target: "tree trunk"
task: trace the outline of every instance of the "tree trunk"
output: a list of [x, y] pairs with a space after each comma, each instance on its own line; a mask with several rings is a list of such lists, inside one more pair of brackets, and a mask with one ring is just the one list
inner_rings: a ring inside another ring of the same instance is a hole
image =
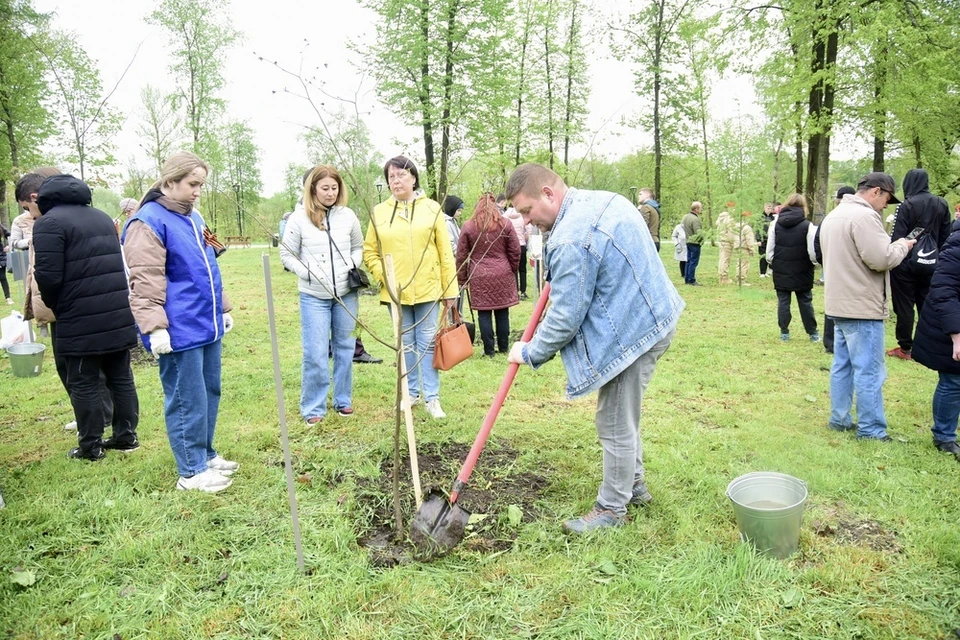
[[[660, 117], [661, 71], [661, 61], [663, 40], [664, 10], [665, 0], [661, 0], [658, 4], [658, 17], [655, 31], [654, 52], [654, 80], [653, 84], [654, 92], [653, 120], [654, 136], [654, 153], [655, 165], [654, 190], [658, 197], [662, 197], [661, 184], [662, 150], [661, 138]], [[708, 208], [708, 217], [712, 214]]]
[[922, 158], [921, 153], [921, 141], [919, 135], [915, 133], [912, 143], [915, 159], [916, 168], [923, 168]]
[[886, 82], [886, 69], [887, 49], [884, 42], [878, 46], [879, 56], [875, 68], [874, 89], [873, 148], [872, 172], [885, 172], [885, 154], [886, 122], [887, 116], [884, 104], [884, 90]]
[[777, 195], [779, 192], [779, 180], [781, 156], [783, 145], [783, 138], [781, 134], [778, 138], [774, 156], [774, 164], [773, 187], [771, 202], [776, 199]]
[[567, 71], [567, 86], [564, 139], [564, 165], [567, 169], [569, 162], [570, 135], [572, 118], [572, 91], [574, 71], [574, 50], [577, 32], [577, 17], [576, 13], [579, 2], [572, 2], [572, 8], [570, 29], [567, 47], [568, 64]]
[[427, 175], [430, 181], [431, 197], [436, 198], [436, 190], [437, 184], [435, 170], [435, 163], [432, 116], [431, 115], [430, 94], [429, 43], [429, 5], [426, 1], [421, 4], [421, 19], [420, 23], [424, 49], [422, 54], [421, 65], [421, 81], [420, 100], [423, 120], [422, 124], [424, 135], [424, 149]]
[[549, 167], [552, 171], [554, 167], [554, 136], [553, 111], [553, 96], [552, 77], [550, 61], [550, 43], [549, 36], [551, 26], [548, 24], [544, 31], [545, 59], [545, 64], [547, 95], [548, 117], [547, 124], [549, 159]]
[[[712, 196], [710, 174], [710, 162], [708, 148], [707, 120], [706, 101], [703, 91], [701, 89], [700, 98], [701, 130], [702, 136], [704, 163], [706, 186], [706, 206], [708, 221], [708, 226], [712, 226]], [[655, 181], [656, 196], [660, 196], [658, 181]]]
[[522, 112], [523, 114], [523, 100], [525, 76], [525, 67], [526, 55], [529, 37], [529, 26], [525, 25], [524, 37], [521, 46], [521, 57], [519, 71], [519, 78], [517, 96], [517, 115], [515, 149], [515, 166], [519, 166], [521, 158], [521, 142], [523, 127]]
[[447, 189], [447, 178], [449, 158], [449, 134], [451, 125], [450, 121], [454, 65], [453, 60], [455, 23], [456, 15], [460, 3], [455, 1], [450, 3], [447, 18], [446, 40], [443, 88], [443, 104], [441, 118], [441, 160], [439, 176], [437, 181], [434, 199], [438, 201], [446, 195]]
[[801, 104], [797, 102], [798, 120], [796, 131], [795, 149], [796, 159], [796, 170], [794, 190], [795, 193], [803, 193], [804, 189], [804, 160], [803, 137], [803, 127], [799, 119], [799, 112], [801, 108]]

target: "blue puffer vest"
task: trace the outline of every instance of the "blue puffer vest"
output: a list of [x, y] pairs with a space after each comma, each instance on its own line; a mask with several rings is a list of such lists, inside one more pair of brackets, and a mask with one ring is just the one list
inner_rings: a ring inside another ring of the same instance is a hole
[[[170, 211], [156, 202], [148, 202], [132, 218], [146, 223], [155, 233], [166, 249], [165, 273], [167, 281], [166, 299], [163, 306], [168, 319], [172, 350], [176, 352], [204, 346], [222, 338], [224, 332], [221, 276], [213, 250], [203, 240], [204, 221], [196, 210], [187, 216]], [[149, 336], [141, 334], [145, 347], [150, 350]]]

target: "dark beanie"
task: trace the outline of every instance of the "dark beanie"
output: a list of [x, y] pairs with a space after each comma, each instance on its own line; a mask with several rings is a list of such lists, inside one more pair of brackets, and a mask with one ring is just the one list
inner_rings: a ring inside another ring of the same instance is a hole
[[445, 214], [449, 217], [454, 217], [457, 211], [465, 205], [462, 199], [456, 196], [449, 195], [445, 197], [443, 204], [443, 209]]

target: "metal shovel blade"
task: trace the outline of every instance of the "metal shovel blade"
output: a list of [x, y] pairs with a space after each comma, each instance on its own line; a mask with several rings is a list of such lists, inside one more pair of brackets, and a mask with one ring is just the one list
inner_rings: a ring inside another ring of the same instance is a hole
[[424, 558], [441, 555], [451, 550], [464, 538], [465, 528], [469, 521], [470, 513], [457, 504], [451, 505], [444, 494], [437, 490], [432, 490], [412, 520], [410, 536], [419, 557]]

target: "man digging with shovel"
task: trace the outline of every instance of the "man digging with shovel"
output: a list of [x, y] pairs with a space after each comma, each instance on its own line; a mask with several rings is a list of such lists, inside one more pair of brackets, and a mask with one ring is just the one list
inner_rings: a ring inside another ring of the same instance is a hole
[[568, 532], [579, 533], [625, 524], [628, 504], [641, 505], [653, 500], [645, 484], [639, 427], [643, 394], [652, 377], [657, 362], [670, 345], [684, 303], [668, 277], [645, 224], [629, 200], [615, 193], [570, 189], [556, 173], [538, 164], [523, 164], [514, 171], [507, 184], [506, 195], [526, 222], [551, 233], [545, 251], [545, 263], [551, 287], [549, 308], [531, 341], [514, 343], [507, 361], [539, 368], [559, 351], [568, 376], [567, 395], [571, 400], [599, 389], [595, 424], [603, 451], [603, 479], [594, 507], [583, 516], [563, 522]]

